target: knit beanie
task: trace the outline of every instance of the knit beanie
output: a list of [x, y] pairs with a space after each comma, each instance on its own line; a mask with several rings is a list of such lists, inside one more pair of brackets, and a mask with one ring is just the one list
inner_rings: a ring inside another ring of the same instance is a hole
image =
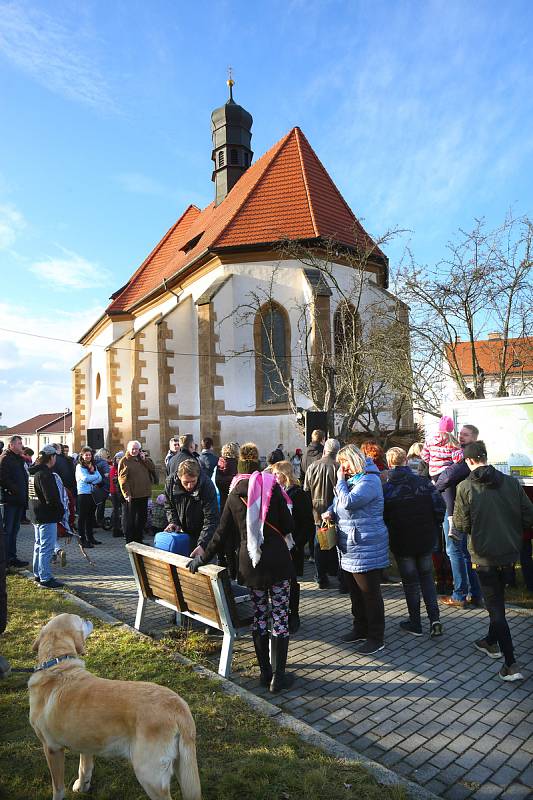
[[260, 470], [258, 447], [253, 443], [246, 443], [241, 446], [239, 453], [239, 457], [237, 469], [237, 472], [241, 474], [249, 474]]
[[452, 418], [448, 416], [443, 416], [439, 422], [439, 432], [448, 433], [452, 433], [454, 430], [454, 422]]

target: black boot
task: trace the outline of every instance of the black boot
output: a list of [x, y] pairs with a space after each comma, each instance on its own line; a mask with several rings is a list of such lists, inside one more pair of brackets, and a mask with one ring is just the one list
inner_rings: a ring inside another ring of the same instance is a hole
[[269, 636], [267, 632], [265, 635], [260, 635], [259, 631], [253, 631], [253, 639], [257, 660], [260, 667], [260, 682], [261, 686], [268, 687], [271, 682], [273, 673], [270, 661], [269, 644]]
[[296, 634], [300, 627], [299, 607], [300, 595], [300, 586], [297, 582], [291, 583], [289, 605], [289, 615], [288, 628], [290, 634]]
[[273, 637], [271, 639], [271, 646], [273, 677], [270, 686], [270, 693], [277, 693], [292, 686], [294, 679], [293, 675], [285, 672], [289, 642], [289, 637]]

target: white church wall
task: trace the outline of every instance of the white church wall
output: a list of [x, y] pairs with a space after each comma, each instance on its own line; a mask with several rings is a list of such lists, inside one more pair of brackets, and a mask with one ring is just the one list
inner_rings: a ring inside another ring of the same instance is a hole
[[174, 367], [173, 382], [177, 391], [169, 396], [169, 404], [178, 406], [179, 414], [178, 418], [172, 420], [176, 427], [176, 431], [183, 432], [183, 425], [188, 429], [191, 421], [183, 417], [199, 417], [198, 372], [198, 359], [195, 355], [198, 351], [197, 323], [196, 312], [190, 292], [172, 312], [167, 319], [167, 324], [173, 332], [173, 338], [169, 342], [168, 347], [175, 354], [168, 359], [169, 366]]

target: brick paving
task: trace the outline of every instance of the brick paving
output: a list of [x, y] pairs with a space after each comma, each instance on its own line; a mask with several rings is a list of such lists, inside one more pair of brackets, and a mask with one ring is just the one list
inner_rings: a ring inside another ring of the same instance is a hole
[[[274, 702], [286, 712], [448, 800], [493, 800], [524, 800], [533, 798], [533, 683], [528, 670], [533, 661], [533, 613], [510, 610], [508, 614], [518, 660], [526, 669], [526, 681], [507, 684], [496, 677], [500, 664], [475, 650], [471, 643], [486, 633], [488, 615], [481, 609], [443, 609], [444, 636], [440, 639], [418, 638], [399, 630], [398, 624], [407, 614], [401, 586], [383, 586], [386, 612], [386, 649], [370, 658], [356, 655], [352, 645], [340, 642], [340, 637], [351, 625], [349, 597], [339, 595], [334, 588], [320, 591], [312, 580], [311, 565], [307, 565], [301, 593], [302, 628], [291, 641], [288, 662], [297, 679], [291, 691], [276, 696]], [[104, 544], [89, 551], [95, 563], [92, 567], [73, 544], [67, 546], [67, 567], [56, 571], [56, 575], [86, 600], [132, 625], [138, 597], [122, 539], [112, 539], [110, 534], [99, 530], [96, 535]], [[250, 636], [236, 640], [233, 680], [256, 694], [273, 699], [259, 684]], [[146, 620], [148, 629], [156, 634], [170, 624], [171, 612], [149, 603]], [[19, 557], [31, 558], [33, 528], [21, 527]]]

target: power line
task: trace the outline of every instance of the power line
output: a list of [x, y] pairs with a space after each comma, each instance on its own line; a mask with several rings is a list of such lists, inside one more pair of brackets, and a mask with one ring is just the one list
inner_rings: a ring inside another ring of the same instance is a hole
[[[245, 358], [249, 359], [254, 357], [255, 352], [247, 353], [222, 353], [218, 352], [201, 354], [199, 353], [187, 353], [169, 350], [135, 349], [113, 345], [102, 345], [94, 343], [91, 346], [106, 349], [123, 350], [132, 353], [144, 353], [168, 355], [169, 356], [182, 356], [198, 358], [204, 357]], [[33, 333], [0, 327], [0, 332], [9, 333], [43, 340], [52, 341], [82, 346], [79, 342], [63, 338], [47, 336]], [[278, 360], [300, 358], [308, 358], [304, 352], [303, 354], [294, 354], [287, 356], [275, 356]]]

